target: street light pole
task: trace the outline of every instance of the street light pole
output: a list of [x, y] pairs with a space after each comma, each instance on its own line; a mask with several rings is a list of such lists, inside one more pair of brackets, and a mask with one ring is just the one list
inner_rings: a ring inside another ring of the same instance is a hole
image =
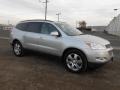
[[58, 17], [58, 21], [59, 23], [59, 18], [61, 14], [62, 13], [58, 13], [56, 14]]
[[114, 9], [115, 13], [115, 16], [113, 17], [116, 17], [116, 13], [118, 10], [119, 9]]
[[[114, 33], [117, 34], [117, 26], [115, 20], [114, 23], [115, 28]], [[119, 9], [114, 9], [115, 13], [114, 20], [117, 16], [116, 15], [116, 13], [118, 10]]]

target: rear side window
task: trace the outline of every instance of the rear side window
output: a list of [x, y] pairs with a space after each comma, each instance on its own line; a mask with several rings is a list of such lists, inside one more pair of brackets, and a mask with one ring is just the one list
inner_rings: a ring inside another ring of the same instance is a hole
[[16, 28], [20, 30], [25, 31], [27, 30], [27, 23], [21, 23], [17, 25]]
[[28, 24], [27, 31], [31, 32], [40, 33], [41, 28], [42, 24], [41, 22], [29, 22]]

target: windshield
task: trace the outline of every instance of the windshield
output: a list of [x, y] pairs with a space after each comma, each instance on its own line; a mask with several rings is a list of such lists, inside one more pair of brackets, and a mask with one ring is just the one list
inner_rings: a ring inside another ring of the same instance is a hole
[[65, 23], [56, 23], [57, 26], [66, 34], [70, 36], [75, 36], [83, 34], [82, 32], [77, 29], [72, 27], [69, 25]]

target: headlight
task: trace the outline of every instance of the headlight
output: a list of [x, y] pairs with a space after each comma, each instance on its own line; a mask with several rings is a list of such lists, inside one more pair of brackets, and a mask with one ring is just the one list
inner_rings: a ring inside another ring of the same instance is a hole
[[106, 49], [106, 47], [104, 45], [98, 44], [91, 42], [86, 42], [87, 45], [92, 49], [100, 49], [98, 50], [102, 49]]

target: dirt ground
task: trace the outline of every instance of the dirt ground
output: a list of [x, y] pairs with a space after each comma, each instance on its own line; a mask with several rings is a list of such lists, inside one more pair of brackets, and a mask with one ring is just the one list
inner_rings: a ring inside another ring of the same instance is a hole
[[[32, 52], [30, 52], [23, 57], [15, 57], [12, 52], [9, 45], [9, 40], [6, 40], [0, 39], [0, 90], [120, 90], [120, 59], [119, 57], [115, 58], [114, 62], [110, 62], [105, 65], [102, 67], [95, 70], [89, 70], [86, 72], [78, 74], [71, 73], [65, 70], [59, 58], [57, 57], [52, 56], [44, 54]], [[116, 55], [120, 52], [115, 51]]]

